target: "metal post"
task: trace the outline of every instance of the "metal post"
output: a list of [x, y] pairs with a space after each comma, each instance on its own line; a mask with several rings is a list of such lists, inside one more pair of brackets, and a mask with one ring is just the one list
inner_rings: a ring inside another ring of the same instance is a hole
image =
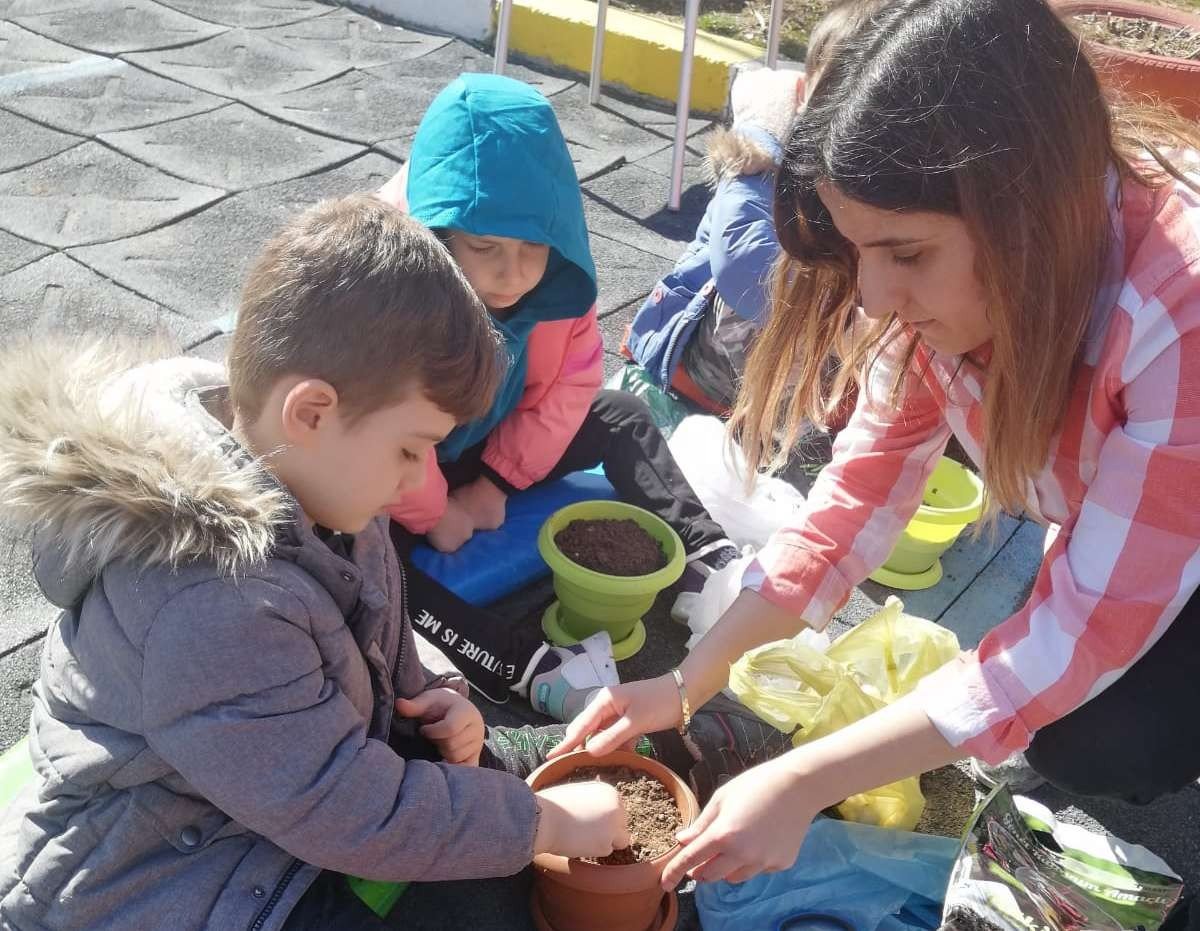
[[783, 0], [772, 0], [767, 42], [767, 46], [765, 63], [768, 68], [775, 68], [778, 60], [783, 11]]
[[495, 43], [495, 52], [493, 74], [503, 74], [507, 60], [509, 40], [509, 30], [512, 10], [513, 0], [500, 0], [500, 7], [499, 18]]
[[598, 6], [592, 54], [588, 101], [592, 105], [598, 104], [601, 94], [603, 81], [602, 70], [608, 0], [598, 0]]
[[686, 0], [684, 41], [682, 50], [673, 152], [671, 182], [668, 204], [668, 210], [676, 211], [680, 209], [690, 107], [690, 99], [695, 43], [700, 5], [700, 0]]

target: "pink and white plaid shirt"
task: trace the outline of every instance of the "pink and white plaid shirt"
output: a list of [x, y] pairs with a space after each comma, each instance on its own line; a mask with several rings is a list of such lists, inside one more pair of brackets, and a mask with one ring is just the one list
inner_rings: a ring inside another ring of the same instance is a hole
[[[1154, 191], [1126, 182], [1114, 210], [1116, 236], [1107, 279], [1095, 306], [1063, 428], [1052, 443], [1050, 459], [1031, 487], [1029, 499], [1041, 520], [1061, 526], [1026, 605], [990, 632], [976, 650], [930, 676], [920, 685], [926, 711], [943, 736], [967, 753], [994, 763], [1027, 746], [1035, 731], [1072, 711], [1113, 683], [1156, 642], [1200, 584], [1200, 197], [1179, 183]], [[809, 498], [804, 522], [778, 532], [749, 567], [742, 584], [821, 629], [857, 584], [882, 563], [918, 506], [927, 479], [953, 432], [977, 464], [981, 462], [983, 372], [934, 355], [923, 377], [910, 372], [900, 408], [887, 403], [888, 358], [876, 367]]]

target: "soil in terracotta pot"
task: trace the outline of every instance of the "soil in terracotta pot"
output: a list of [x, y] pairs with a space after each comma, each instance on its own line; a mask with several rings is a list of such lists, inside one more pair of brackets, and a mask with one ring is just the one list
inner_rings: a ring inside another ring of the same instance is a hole
[[631, 519], [578, 519], [570, 522], [554, 536], [555, 543], [564, 555], [582, 567], [613, 576], [636, 576], [649, 574], [663, 568], [667, 563], [667, 557], [658, 541]]
[[601, 780], [614, 786], [621, 796], [627, 815], [632, 842], [630, 847], [616, 851], [605, 857], [586, 861], [605, 865], [626, 865], [655, 858], [669, 851], [676, 843], [675, 835], [682, 826], [680, 811], [673, 796], [664, 784], [648, 774], [625, 767], [604, 768], [600, 767], [585, 767], [574, 771], [565, 782], [575, 782]]
[[1121, 16], [1111, 14], [1098, 13], [1094, 14], [1079, 14], [1074, 17], [1084, 37], [1102, 44], [1134, 52], [1183, 59], [1200, 60], [1200, 32], [1146, 19]]
[[956, 838], [961, 836], [976, 806], [976, 796], [974, 783], [964, 771], [952, 765], [920, 775], [920, 787], [926, 801], [924, 811], [914, 830], [919, 833]]

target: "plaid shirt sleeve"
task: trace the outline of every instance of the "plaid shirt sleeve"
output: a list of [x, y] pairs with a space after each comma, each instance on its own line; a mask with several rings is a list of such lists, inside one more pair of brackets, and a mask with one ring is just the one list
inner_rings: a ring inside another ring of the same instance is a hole
[[[951, 744], [991, 763], [1027, 746], [1036, 730], [1066, 715], [1111, 685], [1159, 639], [1200, 583], [1200, 509], [1196, 505], [1200, 479], [1200, 265], [1176, 275], [1131, 313], [1121, 312], [1114, 363], [1096, 370], [1096, 381], [1116, 383], [1106, 390], [1093, 386], [1091, 404], [1112, 396], [1124, 410], [1123, 420], [1103, 438], [1095, 471], [1081, 505], [1047, 554], [1027, 605], [984, 637], [978, 649], [927, 678], [921, 687], [926, 714]], [[1128, 284], [1121, 304], [1136, 303], [1136, 291]]]
[[919, 505], [926, 482], [948, 442], [950, 431], [937, 398], [917, 374], [907, 375], [899, 406], [891, 403], [890, 392], [896, 367], [901, 363], [906, 341], [903, 337], [893, 340], [871, 369], [849, 422], [837, 437], [831, 463], [822, 471], [808, 497], [805, 516], [797, 526], [779, 530], [744, 571], [742, 584], [820, 631], [850, 596], [851, 590], [887, 559], [892, 547]]

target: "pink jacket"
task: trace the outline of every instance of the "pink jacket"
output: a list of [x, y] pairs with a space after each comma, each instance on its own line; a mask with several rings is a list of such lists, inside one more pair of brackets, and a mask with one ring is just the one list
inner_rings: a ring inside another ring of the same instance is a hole
[[[537, 323], [528, 339], [526, 386], [517, 407], [488, 435], [483, 461], [510, 484], [521, 490], [541, 480], [555, 467], [583, 421], [602, 382], [602, 341], [597, 320], [595, 305], [583, 317]], [[427, 479], [421, 489], [406, 494], [388, 508], [391, 517], [413, 533], [426, 533], [437, 524], [445, 510], [449, 488], [432, 451], [427, 460]], [[405, 210], [406, 169], [402, 169], [379, 192], [380, 198]]]

